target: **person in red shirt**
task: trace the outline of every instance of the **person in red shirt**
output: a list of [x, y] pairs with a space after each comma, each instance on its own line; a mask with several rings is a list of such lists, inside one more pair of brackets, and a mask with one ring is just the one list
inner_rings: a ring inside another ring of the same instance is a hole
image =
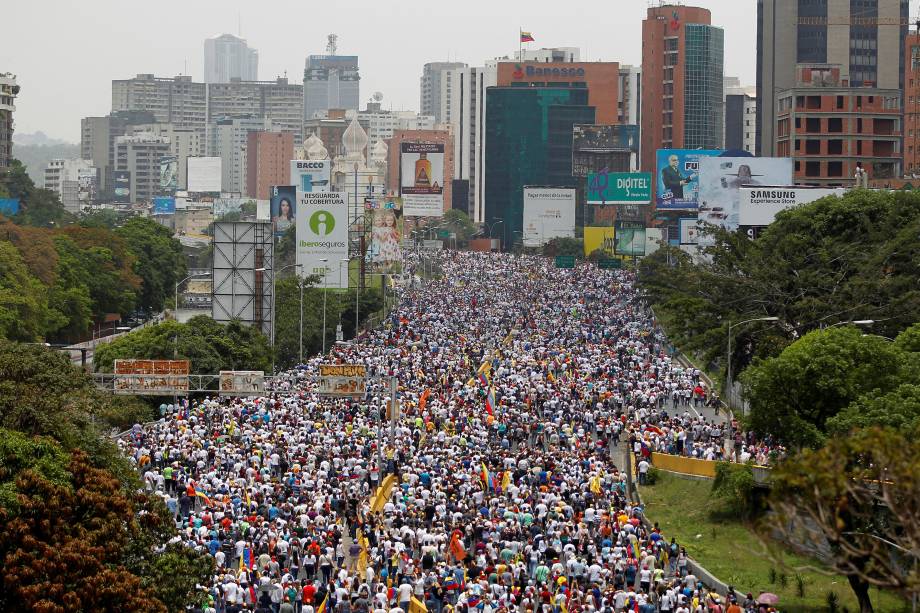
[[304, 605], [313, 605], [313, 602], [316, 591], [316, 587], [311, 583], [304, 580], [304, 584], [302, 590], [302, 599]]

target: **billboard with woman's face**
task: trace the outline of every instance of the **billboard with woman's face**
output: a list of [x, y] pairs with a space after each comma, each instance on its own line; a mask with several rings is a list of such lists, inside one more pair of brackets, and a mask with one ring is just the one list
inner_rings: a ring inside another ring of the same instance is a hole
[[295, 186], [273, 186], [271, 189], [270, 208], [270, 213], [273, 226], [273, 230], [276, 236], [280, 236], [291, 227], [295, 226], [296, 216], [296, 190]]

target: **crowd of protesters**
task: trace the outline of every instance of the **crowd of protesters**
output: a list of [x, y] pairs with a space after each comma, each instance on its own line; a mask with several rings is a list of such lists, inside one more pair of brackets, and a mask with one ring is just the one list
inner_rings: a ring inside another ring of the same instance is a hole
[[[424, 607], [437, 613], [636, 611], [642, 612], [767, 611], [747, 594], [716, 595], [695, 576], [682, 546], [647, 522], [627, 486], [625, 458], [634, 452], [640, 481], [647, 475], [649, 453], [656, 451], [708, 459], [765, 460], [769, 449], [745, 438], [727, 417], [699, 412], [712, 397], [697, 370], [684, 367], [668, 354], [666, 341], [637, 294], [631, 274], [583, 265], [567, 271], [540, 257], [444, 252], [437, 258], [442, 277], [424, 284], [410, 283], [399, 290], [399, 303], [383, 324], [280, 376], [263, 396], [185, 401], [157, 423], [135, 428], [120, 442], [137, 465], [147, 489], [162, 496], [180, 529], [179, 540], [214, 557], [215, 568], [203, 612], [271, 611], [275, 613], [414, 613]], [[320, 363], [361, 364], [367, 369], [366, 392], [354, 398], [319, 394]], [[379, 511], [369, 502], [388, 474], [395, 484]], [[394, 378], [397, 409], [389, 401]]]

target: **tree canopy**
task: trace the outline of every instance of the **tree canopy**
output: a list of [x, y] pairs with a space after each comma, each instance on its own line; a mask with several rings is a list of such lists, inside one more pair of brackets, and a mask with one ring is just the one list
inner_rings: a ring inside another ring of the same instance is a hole
[[179, 611], [197, 597], [196, 584], [204, 581], [213, 569], [209, 556], [170, 542], [175, 535], [174, 525], [161, 498], [140, 493], [137, 472], [106, 434], [113, 427], [121, 428], [150, 419], [151, 409], [143, 403], [97, 390], [87, 375], [70, 364], [68, 356], [44, 347], [0, 341], [0, 561], [4, 569], [3, 587], [0, 591], [0, 610], [106, 610]]
[[798, 446], [820, 444], [825, 436], [828, 421], [860, 398], [875, 391], [895, 389], [910, 373], [905, 372], [907, 364], [904, 353], [894, 344], [881, 337], [864, 334], [853, 326], [847, 326], [812, 332], [787, 347], [779, 356], [757, 361], [742, 376], [751, 408], [748, 425], [758, 433], [771, 435], [782, 442]]
[[873, 611], [868, 589], [872, 586], [895, 590], [908, 597], [920, 593], [920, 578], [915, 558], [920, 547], [920, 445], [916, 437], [905, 437], [891, 430], [869, 429], [857, 431], [848, 436], [831, 438], [822, 449], [803, 451], [782, 463], [773, 473], [773, 487], [770, 498], [774, 514], [765, 529], [772, 538], [779, 534], [802, 549], [827, 559], [823, 554], [829, 550], [831, 568], [847, 577], [864, 613]]
[[666, 247], [644, 259], [640, 267], [640, 282], [675, 345], [702, 358], [705, 364], [725, 367], [724, 356], [729, 322], [769, 316], [780, 318], [775, 325], [746, 326], [733, 330], [733, 373], [739, 373], [756, 357], [777, 356], [783, 348], [815, 329], [853, 320], [875, 320], [869, 331], [891, 337], [920, 319], [920, 286], [916, 282], [920, 265], [920, 193], [853, 191], [842, 197], [828, 197], [781, 212], [756, 240], [751, 240], [743, 233], [711, 228], [714, 244], [705, 249], [705, 257], [696, 260], [675, 247]]
[[118, 338], [98, 348], [94, 355], [94, 365], [99, 372], [112, 372], [115, 359], [137, 358], [148, 359], [190, 359], [193, 374], [216, 374], [223, 370], [263, 370], [267, 372], [271, 370], [271, 350], [268, 339], [255, 327], [245, 325], [237, 321], [222, 325], [204, 314], [193, 318], [186, 324], [169, 321], [149, 326]]

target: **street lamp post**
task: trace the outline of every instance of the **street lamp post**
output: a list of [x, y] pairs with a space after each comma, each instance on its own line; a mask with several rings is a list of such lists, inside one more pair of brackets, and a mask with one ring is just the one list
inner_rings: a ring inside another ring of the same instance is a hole
[[324, 283], [323, 302], [323, 313], [322, 336], [322, 354], [325, 358], [326, 350], [326, 319], [327, 313], [326, 309], [327, 305], [327, 292], [328, 268], [325, 264], [329, 261], [326, 257], [319, 260], [324, 263], [324, 272], [323, 279]]
[[[272, 314], [271, 337], [270, 342], [272, 350], [272, 374], [275, 374], [275, 351], [276, 313], [275, 309], [276, 299], [275, 301], [276, 274], [272, 274], [272, 292], [271, 296], [272, 304]], [[302, 275], [298, 275], [300, 283], [300, 348], [299, 353], [301, 361], [303, 352], [302, 348], [303, 344], [302, 333], [303, 327], [303, 282]], [[277, 275], [290, 268], [302, 268], [303, 265], [294, 263], [283, 267], [277, 271]]]
[[[497, 226], [504, 223], [504, 219], [500, 218], [497, 218], [497, 221], [490, 224], [486, 224], [489, 229], [490, 247], [491, 249], [491, 241], [494, 229]], [[500, 243], [500, 251], [501, 249], [501, 241]]]
[[[765, 317], [761, 318], [755, 318], [732, 324], [729, 320], [727, 346], [727, 384], [728, 400], [729, 407], [731, 407], [734, 390], [732, 380], [732, 351], [731, 347], [732, 339], [731, 333], [733, 328], [748, 323], [762, 321], [778, 321], [779, 317]], [[743, 405], [742, 407], [742, 416], [743, 414]]]

